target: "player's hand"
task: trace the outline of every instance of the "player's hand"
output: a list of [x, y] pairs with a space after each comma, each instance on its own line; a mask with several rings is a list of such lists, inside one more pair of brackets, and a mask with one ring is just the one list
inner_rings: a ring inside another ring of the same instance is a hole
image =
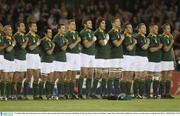
[[109, 38], [109, 34], [106, 34], [106, 39], [108, 42]]
[[137, 40], [135, 38], [134, 40], [134, 44], [137, 44]]
[[109, 42], [108, 41], [107, 39], [104, 39], [104, 43], [105, 45]]
[[95, 35], [93, 38], [93, 41], [96, 41], [97, 39]]
[[161, 42], [159, 45], [159, 48], [162, 48], [163, 46], [163, 44]]
[[68, 44], [68, 40], [66, 39], [65, 38], [65, 43]]
[[40, 39], [36, 44], [38, 47], [40, 45], [41, 41]]
[[173, 38], [171, 41], [171, 44], [175, 43], [174, 42]]
[[77, 41], [80, 42], [81, 42], [81, 41], [80, 37], [77, 37]]

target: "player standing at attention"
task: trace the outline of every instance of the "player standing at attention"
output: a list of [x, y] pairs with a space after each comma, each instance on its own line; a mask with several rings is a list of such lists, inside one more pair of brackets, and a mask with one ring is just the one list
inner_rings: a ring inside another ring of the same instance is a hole
[[75, 84], [77, 72], [80, 71], [80, 60], [81, 62], [80, 55], [80, 48], [79, 50], [81, 40], [79, 36], [77, 31], [76, 30], [76, 24], [74, 19], [70, 19], [68, 22], [68, 30], [66, 34], [66, 37], [69, 43], [68, 45], [67, 52], [67, 64], [68, 68], [67, 77], [67, 86], [69, 86], [69, 97], [73, 99], [77, 99], [78, 97], [74, 91], [74, 87], [76, 86]]
[[[113, 17], [112, 22], [112, 28], [109, 32], [110, 39], [111, 51], [111, 68], [115, 68], [119, 70], [121, 68], [123, 68], [122, 63], [123, 56], [123, 52], [122, 43], [124, 38], [121, 37], [121, 22], [119, 17]], [[114, 83], [115, 94], [116, 96], [119, 95], [120, 92], [119, 81], [122, 75], [121, 72], [114, 72], [110, 73], [110, 75], [111, 76], [108, 80], [107, 84], [108, 88], [108, 93], [109, 95], [112, 94], [112, 90], [113, 84]]]
[[140, 23], [139, 25], [138, 23], [138, 33], [136, 37], [134, 38], [137, 40], [136, 49], [136, 53], [137, 63], [136, 67], [137, 65], [136, 71], [137, 71], [135, 75], [136, 75], [134, 82], [133, 87], [135, 98], [139, 98], [142, 99], [144, 94], [145, 82], [146, 76], [147, 78], [148, 64], [148, 59], [147, 57], [148, 55], [149, 41], [145, 35], [146, 33], [146, 27], [144, 23]]
[[6, 25], [5, 27], [4, 25], [5, 40], [6, 48], [4, 50], [4, 59], [5, 57], [4, 64], [4, 71], [3, 69], [5, 82], [5, 87], [4, 89], [6, 94], [5, 99], [6, 100], [10, 99], [14, 99], [12, 95], [15, 93], [14, 87], [15, 85], [14, 79], [13, 78], [15, 70], [15, 64], [14, 60], [15, 58], [14, 54], [15, 52], [14, 48], [16, 44], [16, 41], [12, 34], [14, 33], [12, 33], [13, 31], [11, 25]]
[[120, 82], [120, 86], [123, 94], [124, 92], [128, 98], [132, 98], [129, 96], [131, 95], [130, 90], [131, 90], [132, 80], [134, 76], [134, 72], [136, 67], [135, 65], [136, 59], [135, 61], [136, 56], [135, 58], [135, 52], [137, 41], [137, 40], [133, 38], [132, 33], [133, 35], [133, 29], [131, 24], [129, 23], [125, 25], [124, 37], [123, 46], [124, 57], [123, 61], [123, 65], [125, 72], [124, 70], [123, 78]]
[[58, 79], [57, 83], [58, 95], [58, 99], [64, 99], [66, 94], [66, 97], [68, 92], [67, 85], [67, 81], [65, 79], [67, 76], [67, 65], [66, 54], [66, 50], [68, 45], [68, 41], [65, 37], [65, 24], [60, 24], [58, 29], [58, 33], [54, 36], [53, 42], [55, 43], [54, 56], [54, 72], [55, 70], [54, 75], [55, 79]]
[[[25, 82], [25, 78], [27, 70], [26, 52], [26, 48], [28, 43], [28, 38], [25, 37], [25, 31], [26, 33], [25, 27], [25, 23], [24, 25], [23, 21], [18, 21], [16, 25], [17, 31], [14, 35], [14, 39], [15, 38], [17, 43], [15, 47], [15, 60], [16, 68], [15, 72], [16, 71], [14, 75], [14, 78], [16, 82], [16, 89], [17, 99], [27, 99], [27, 95], [26, 97], [27, 91], [27, 82]], [[23, 92], [23, 97], [21, 96], [21, 92]]]
[[40, 76], [41, 62], [40, 55], [40, 51], [39, 46], [41, 42], [40, 37], [36, 34], [37, 32], [37, 27], [36, 22], [32, 21], [30, 21], [29, 24], [29, 31], [26, 35], [26, 36], [29, 40], [27, 49], [27, 53], [26, 57], [27, 61], [27, 71], [28, 77], [27, 79], [31, 80], [32, 78], [33, 82], [33, 99], [35, 100], [40, 98], [37, 96], [38, 92], [38, 83]]
[[146, 90], [147, 98], [148, 98], [152, 97], [150, 95], [150, 91], [151, 83], [153, 80], [153, 98], [158, 98], [158, 94], [159, 82], [161, 74], [161, 62], [162, 54], [162, 50], [161, 50], [163, 45], [162, 44], [160, 40], [160, 37], [158, 35], [158, 25], [156, 24], [151, 24], [150, 27], [150, 32], [148, 36], [148, 38], [150, 41], [149, 49], [148, 58], [149, 63], [148, 64], [151, 78], [147, 79], [146, 82]]
[[[100, 91], [101, 96], [99, 97], [108, 97], [105, 95], [107, 95], [106, 91], [107, 79], [109, 78], [109, 74], [108, 69], [110, 66], [110, 59], [109, 61], [111, 53], [110, 50], [111, 50], [109, 42], [109, 33], [108, 35], [105, 31], [106, 27], [105, 19], [101, 17], [100, 16], [97, 20], [97, 28], [95, 32], [95, 35], [97, 39], [96, 44], [96, 51], [97, 49], [95, 56], [95, 60], [96, 64], [95, 62], [96, 69], [95, 76], [93, 84], [93, 90], [94, 88], [93, 92], [95, 95], [99, 79], [102, 79], [101, 84], [101, 93]], [[96, 94], [95, 96], [97, 97]]]
[[79, 91], [79, 97], [83, 97], [82, 94], [82, 89], [83, 79], [87, 78], [86, 79], [86, 90], [85, 95], [86, 93], [86, 98], [89, 98], [90, 96], [91, 83], [94, 72], [93, 68], [95, 63], [95, 51], [96, 53], [95, 45], [96, 37], [94, 36], [94, 32], [92, 30], [92, 22], [90, 18], [85, 18], [83, 21], [84, 28], [80, 33], [80, 34], [82, 41], [81, 59], [81, 76], [79, 80], [79, 87], [78, 85]]
[[53, 53], [55, 46], [55, 45], [52, 41], [52, 29], [50, 28], [45, 28], [44, 32], [44, 36], [41, 41], [40, 48], [41, 46], [41, 69], [42, 81], [39, 82], [39, 98], [42, 99], [44, 98], [42, 98], [43, 88], [43, 84], [44, 86], [43, 82], [45, 82], [46, 95], [47, 99], [51, 99], [53, 95], [54, 83], [53, 76], [54, 68], [53, 59], [54, 61]]
[[160, 88], [161, 98], [165, 98], [170, 99], [175, 98], [171, 96], [170, 93], [171, 82], [172, 72], [170, 72], [174, 70], [174, 64], [175, 60], [174, 59], [173, 44], [174, 42], [173, 37], [171, 33], [171, 29], [170, 24], [167, 24], [167, 23], [162, 26], [163, 32], [162, 36], [161, 37], [161, 41], [163, 45], [162, 50], [162, 60], [161, 64], [162, 74], [160, 85]]

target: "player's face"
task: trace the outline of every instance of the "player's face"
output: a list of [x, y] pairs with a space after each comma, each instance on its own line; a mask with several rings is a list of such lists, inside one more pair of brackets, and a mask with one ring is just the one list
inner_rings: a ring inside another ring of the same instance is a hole
[[116, 19], [114, 23], [115, 27], [119, 29], [121, 28], [121, 24], [120, 19]]
[[70, 30], [75, 31], [76, 29], [76, 23], [75, 22], [71, 22], [69, 25]]
[[133, 30], [132, 25], [127, 25], [126, 29], [129, 34], [132, 34], [133, 32]]
[[86, 23], [86, 27], [89, 29], [92, 29], [92, 21], [90, 20], [89, 19]]
[[37, 31], [37, 25], [36, 24], [32, 24], [30, 28], [31, 31], [36, 33]]
[[25, 33], [25, 24], [24, 23], [20, 23], [20, 26], [18, 28], [19, 31]]
[[59, 30], [60, 30], [60, 33], [64, 34], [65, 32], [65, 25], [62, 25]]
[[144, 25], [142, 25], [139, 30], [140, 33], [145, 34], [146, 34], [146, 26]]
[[12, 36], [12, 27], [8, 26], [5, 33], [8, 35]]
[[52, 37], [52, 31], [53, 30], [49, 29], [47, 31], [47, 37], [51, 39]]
[[169, 25], [166, 26], [164, 31], [168, 34], [172, 33], [171, 32], [171, 29]]
[[152, 28], [153, 33], [157, 35], [158, 33], [158, 26], [156, 25], [155, 24]]
[[103, 31], [104, 29], [105, 31], [106, 25], [105, 21], [102, 21], [100, 25], [100, 27]]

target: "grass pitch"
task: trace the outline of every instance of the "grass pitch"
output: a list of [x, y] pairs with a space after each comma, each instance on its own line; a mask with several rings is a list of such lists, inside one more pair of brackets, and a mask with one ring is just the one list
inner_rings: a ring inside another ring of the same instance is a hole
[[149, 112], [153, 111], [152, 112], [156, 111], [159, 112], [163, 111], [165, 112], [176, 111], [180, 111], [180, 96], [176, 96], [175, 99], [170, 100], [168, 99], [146, 99], [140, 100], [136, 99], [128, 101], [124, 101], [108, 100], [57, 100], [59, 101], [54, 100], [50, 100], [36, 101], [32, 100], [24, 101], [0, 101], [0, 110], [1, 112], [6, 111], [27, 111], [34, 112], [38, 111], [42, 112], [46, 111], [53, 112], [62, 112], [60, 111], [69, 112], [80, 112], [78, 111], [87, 112], [110, 112], [129, 111], [142, 112], [140, 111]]

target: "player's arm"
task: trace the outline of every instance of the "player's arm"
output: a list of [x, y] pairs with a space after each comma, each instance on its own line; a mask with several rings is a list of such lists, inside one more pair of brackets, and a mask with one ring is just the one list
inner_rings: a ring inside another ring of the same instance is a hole
[[174, 41], [173, 39], [170, 44], [171, 45], [165, 46], [164, 45], [163, 49], [166, 53], [167, 52], [172, 48]]
[[65, 44], [60, 48], [64, 51], [67, 49], [68, 45], [68, 41], [69, 40], [65, 39]]
[[71, 43], [68, 45], [69, 49], [72, 49], [78, 45], [78, 44], [81, 40], [79, 36], [78, 36], [77, 40], [73, 43]]
[[130, 51], [132, 51], [135, 46], [136, 46], [137, 42], [137, 40], [133, 39], [135, 41], [133, 43], [127, 46], [127, 50]]
[[122, 44], [123, 40], [124, 39], [115, 39], [117, 40], [113, 40], [112, 42], [115, 47], [118, 47]]
[[16, 42], [14, 38], [12, 44], [8, 46], [5, 48], [6, 52], [11, 52], [15, 46], [16, 44]]
[[29, 40], [28, 38], [25, 38], [25, 42], [24, 42], [21, 44], [21, 48], [25, 49], [27, 47]]
[[47, 51], [46, 51], [48, 55], [51, 55], [52, 54], [55, 47], [55, 45], [52, 41], [52, 47], [47, 49]]
[[96, 40], [96, 39], [95, 35], [94, 38], [91, 40], [84, 39], [82, 43], [83, 44], [85, 48], [87, 48], [91, 47]]
[[155, 52], [162, 48], [163, 45], [160, 43], [158, 47], [150, 47], [149, 50], [151, 52]]
[[106, 38], [104, 39], [101, 38], [101, 40], [100, 38], [98, 42], [100, 46], [106, 46], [109, 40], [109, 34], [106, 34]]
[[39, 41], [31, 45], [29, 45], [29, 49], [32, 51], [33, 50], [40, 45], [41, 41], [40, 39]]

